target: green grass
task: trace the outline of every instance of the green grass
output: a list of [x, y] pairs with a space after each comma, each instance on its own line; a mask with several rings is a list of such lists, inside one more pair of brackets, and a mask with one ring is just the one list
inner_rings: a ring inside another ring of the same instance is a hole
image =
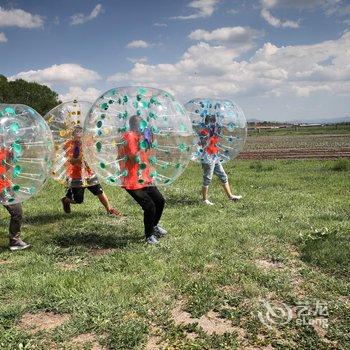
[[[309, 161], [238, 161], [225, 165], [233, 186], [244, 197], [238, 204], [226, 201], [218, 181], [214, 180], [210, 190], [210, 198], [216, 205], [210, 208], [200, 204], [201, 169], [193, 163], [173, 186], [163, 190], [167, 204], [162, 222], [169, 232], [158, 247], [146, 246], [143, 241], [142, 213], [123, 190], [104, 186], [112, 203], [127, 215], [127, 219], [119, 221], [105, 215], [97, 200], [87, 191], [85, 204], [73, 207], [73, 213], [68, 216], [61, 212], [60, 201], [65, 189], [52, 182], [36, 197], [24, 204], [25, 220], [23, 228], [23, 238], [33, 244], [32, 250], [12, 254], [7, 249], [7, 211], [1, 211], [0, 260], [8, 260], [0, 265], [0, 349], [49, 349], [48, 344], [56, 343], [58, 348], [73, 348], [69, 341], [76, 335], [88, 332], [96, 333], [108, 349], [143, 349], [155, 328], [169, 349], [236, 349], [243, 341], [234, 333], [208, 335], [197, 325], [176, 325], [170, 312], [180, 300], [192, 317], [200, 317], [213, 310], [246, 332], [244, 343], [259, 348], [270, 344], [276, 349], [349, 349], [350, 304], [349, 177], [349, 159], [339, 168], [337, 161]], [[257, 313], [261, 310], [260, 299], [280, 301], [294, 307], [300, 302], [317, 299], [328, 303], [329, 327], [326, 337], [322, 337], [310, 326], [298, 326], [294, 320], [285, 326], [279, 325], [269, 329], [258, 320]], [[44, 311], [71, 314], [71, 320], [52, 332], [41, 332], [31, 335], [17, 325], [23, 314]], [[280, 263], [281, 268], [264, 269], [256, 263], [261, 260]], [[194, 340], [185, 336], [188, 331], [196, 331], [198, 335]], [[63, 265], [75, 267], [69, 271]]]

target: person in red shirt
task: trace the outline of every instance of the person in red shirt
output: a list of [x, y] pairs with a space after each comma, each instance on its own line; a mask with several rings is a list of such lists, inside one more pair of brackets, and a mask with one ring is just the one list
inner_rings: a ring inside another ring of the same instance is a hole
[[158, 238], [163, 236], [168, 232], [159, 225], [165, 204], [165, 199], [157, 188], [153, 184], [152, 173], [156, 174], [152, 171], [149, 158], [152, 154], [151, 149], [153, 138], [151, 131], [147, 128], [141, 131], [140, 126], [142, 119], [135, 115], [130, 118], [129, 122], [130, 130], [124, 133], [123, 138], [124, 143], [119, 150], [119, 154], [127, 160], [121, 162], [121, 173], [124, 173], [122, 186], [134, 199], [142, 208], [144, 212], [144, 225], [146, 242], [150, 244], [158, 244]]
[[63, 206], [63, 210], [67, 213], [71, 212], [70, 204], [81, 204], [84, 200], [85, 189], [88, 189], [93, 195], [97, 196], [99, 200], [106, 210], [108, 214], [118, 217], [122, 217], [122, 214], [110, 205], [108, 198], [99, 182], [97, 177], [93, 172], [84, 159], [82, 149], [82, 127], [78, 125], [73, 129], [73, 138], [65, 143], [66, 156], [68, 159], [66, 173], [67, 181], [69, 186], [66, 195], [61, 200]]
[[[23, 216], [22, 206], [19, 202], [18, 204], [7, 205], [3, 205], [5, 209], [9, 212], [10, 216], [9, 232], [10, 250], [14, 251], [26, 249], [31, 245], [25, 242], [21, 238], [21, 227]], [[6, 173], [10, 168], [13, 155], [11, 151], [1, 146], [0, 151], [0, 200], [2, 195], [3, 191], [11, 190], [11, 182]]]
[[212, 180], [214, 174], [218, 176], [223, 186], [225, 192], [229, 199], [233, 201], [238, 201], [242, 196], [232, 194], [227, 175], [220, 161], [219, 155], [220, 129], [220, 125], [217, 123], [215, 115], [207, 115], [205, 118], [205, 125], [199, 132], [199, 137], [200, 139], [199, 144], [202, 150], [201, 161], [203, 172], [202, 199], [204, 204], [209, 205], [214, 205], [208, 198], [209, 186]]

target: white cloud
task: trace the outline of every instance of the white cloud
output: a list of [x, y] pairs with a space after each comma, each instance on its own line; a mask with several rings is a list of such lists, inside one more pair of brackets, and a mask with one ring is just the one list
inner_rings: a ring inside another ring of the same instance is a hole
[[21, 9], [11, 9], [7, 10], [1, 7], [0, 8], [0, 27], [9, 27], [32, 28], [39, 28], [43, 26], [44, 21], [42, 17], [36, 14], [32, 14]]
[[287, 20], [284, 21], [272, 15], [270, 11], [266, 8], [262, 8], [261, 13], [262, 18], [264, 18], [270, 25], [274, 27], [293, 28], [299, 28], [299, 23], [295, 21]]
[[0, 32], [0, 43], [6, 43], [7, 42], [7, 38], [3, 32]]
[[164, 23], [157, 22], [153, 24], [154, 26], [161, 27], [165, 27], [169, 26], [165, 23]]
[[98, 73], [92, 70], [87, 69], [77, 64], [61, 64], [59, 65], [53, 65], [47, 68], [38, 70], [33, 70], [21, 72], [9, 78], [11, 80], [19, 79], [23, 79], [29, 81], [34, 81], [39, 83], [43, 83], [48, 85], [55, 84], [68, 84], [76, 86], [82, 85], [93, 82], [101, 78]]
[[130, 42], [129, 42], [126, 47], [130, 49], [143, 48], [147, 48], [151, 45], [150, 44], [143, 40], [135, 40]]
[[224, 44], [228, 46], [236, 48], [237, 52], [240, 53], [246, 52], [254, 46], [254, 40], [262, 36], [263, 32], [258, 31], [249, 27], [244, 27], [239, 26], [235, 27], [225, 27], [216, 29], [211, 32], [202, 29], [198, 29], [190, 33], [189, 38], [193, 40], [202, 40], [208, 42], [212, 42], [220, 44]]
[[60, 20], [59, 16], [55, 16], [52, 21], [53, 24], [55, 25], [59, 25], [60, 24]]
[[186, 16], [180, 16], [172, 17], [172, 19], [188, 20], [191, 19], [206, 18], [211, 16], [214, 12], [218, 3], [221, 1], [219, 0], [193, 0], [188, 4], [188, 8], [189, 7], [196, 10], [197, 11], [193, 14]]
[[127, 57], [127, 59], [128, 61], [134, 63], [146, 63], [148, 60], [149, 59], [145, 56], [137, 58], [133, 58]]
[[67, 93], [59, 95], [59, 99], [63, 102], [66, 102], [71, 101], [75, 99], [82, 101], [94, 102], [101, 94], [101, 91], [95, 88], [91, 87], [90, 87], [86, 89], [85, 90], [80, 87], [76, 86], [72, 86], [74, 87], [69, 87], [69, 91]]
[[319, 91], [323, 91], [330, 92], [331, 90], [329, 86], [325, 85], [322, 85], [318, 86], [295, 86], [291, 88], [296, 92], [297, 96], [302, 97], [309, 97], [311, 93]]
[[[226, 45], [213, 45], [201, 42], [188, 48], [179, 61], [173, 64], [165, 63], [154, 65], [136, 62], [130, 71], [117, 73], [108, 78], [109, 82], [136, 85], [140, 84], [154, 86], [168, 90], [178, 95], [183, 101], [196, 96], [218, 96], [232, 98], [237, 95], [255, 97], [269, 97], [285, 95], [299, 97], [308, 96], [317, 93], [326, 93], [336, 95], [350, 95], [350, 32], [343, 34], [340, 38], [311, 45], [303, 45], [280, 47], [267, 42], [251, 56], [249, 60], [237, 61], [237, 49]], [[210, 38], [213, 32], [209, 32]]]
[[94, 8], [89, 15], [85, 15], [81, 13], [76, 14], [72, 16], [71, 17], [71, 25], [76, 25], [83, 24], [94, 19], [104, 12], [104, 10], [101, 4], [97, 4]]
[[261, 16], [271, 25], [275, 27], [294, 28], [299, 28], [299, 21], [286, 20], [282, 20], [278, 18], [271, 13], [270, 11], [281, 7], [295, 9], [301, 11], [316, 11], [323, 10], [326, 16], [330, 16], [335, 15], [339, 17], [343, 17], [350, 14], [350, 5], [346, 4], [348, 0], [261, 0]]

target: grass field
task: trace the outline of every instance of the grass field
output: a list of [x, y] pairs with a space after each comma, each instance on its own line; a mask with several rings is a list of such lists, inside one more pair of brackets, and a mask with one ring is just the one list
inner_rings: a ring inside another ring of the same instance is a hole
[[[119, 220], [106, 216], [93, 195], [87, 194], [85, 204], [74, 207], [71, 215], [62, 214], [59, 200], [64, 189], [53, 182], [38, 196], [23, 205], [26, 215], [23, 231], [24, 238], [34, 244], [31, 250], [13, 254], [8, 251], [5, 233], [0, 240], [0, 349], [261, 349], [350, 349], [350, 303], [349, 228], [349, 160], [323, 161], [236, 161], [226, 167], [234, 186], [244, 196], [241, 202], [234, 204], [226, 200], [216, 180], [211, 189], [211, 199], [217, 204], [213, 207], [205, 207], [199, 202], [200, 168], [194, 163], [173, 187], [165, 190], [167, 205], [162, 223], [170, 232], [157, 247], [145, 246], [142, 235], [142, 215], [139, 209], [121, 189], [105, 188], [115, 206], [127, 215], [127, 219]], [[315, 304], [317, 300], [327, 305], [329, 315], [319, 317], [328, 319], [329, 329], [316, 325], [298, 325], [296, 315], [298, 304]], [[294, 313], [288, 324], [278, 324], [278, 318], [268, 327], [259, 320], [258, 314], [265, 311], [260, 299], [274, 304], [284, 302]], [[1, 231], [6, 232], [6, 212], [1, 210]]]

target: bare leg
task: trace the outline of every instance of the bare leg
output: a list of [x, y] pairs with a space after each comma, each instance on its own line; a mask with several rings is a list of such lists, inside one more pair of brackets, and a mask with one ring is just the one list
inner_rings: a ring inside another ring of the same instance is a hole
[[231, 189], [229, 183], [230, 182], [227, 182], [222, 184], [225, 192], [229, 199], [235, 202], [240, 200], [243, 197], [240, 195], [236, 195], [232, 194]]
[[104, 207], [109, 214], [109, 211], [113, 208], [110, 205], [108, 198], [105, 193], [102, 193], [97, 196], [99, 200]]
[[124, 215], [118, 211], [111, 206], [110, 205], [108, 198], [105, 193], [103, 193], [98, 195], [97, 196], [99, 200], [106, 210], [108, 214], [110, 214], [117, 217], [121, 217]]
[[230, 182], [227, 182], [222, 184], [225, 192], [228, 197], [231, 198], [233, 196], [231, 190], [229, 183]]
[[208, 199], [208, 194], [209, 186], [202, 186], [202, 195], [203, 201], [204, 201]]

